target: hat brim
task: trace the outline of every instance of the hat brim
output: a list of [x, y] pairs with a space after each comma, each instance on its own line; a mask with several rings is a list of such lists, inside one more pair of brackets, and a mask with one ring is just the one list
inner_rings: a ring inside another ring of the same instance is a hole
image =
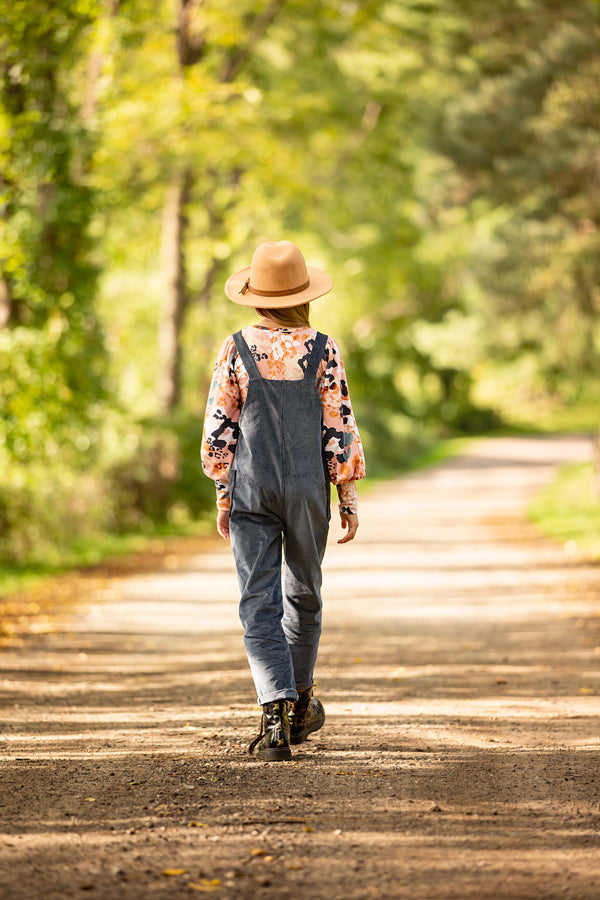
[[242, 288], [249, 277], [251, 267], [247, 266], [232, 275], [225, 284], [225, 292], [228, 298], [236, 304], [248, 307], [261, 308], [287, 308], [299, 305], [313, 300], [326, 294], [332, 290], [333, 284], [332, 279], [323, 271], [315, 267], [308, 266], [309, 286], [301, 292], [272, 297], [255, 294], [248, 291], [242, 294]]

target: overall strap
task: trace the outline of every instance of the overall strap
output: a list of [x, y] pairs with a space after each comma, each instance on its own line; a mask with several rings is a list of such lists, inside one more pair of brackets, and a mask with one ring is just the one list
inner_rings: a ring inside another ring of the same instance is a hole
[[312, 380], [316, 379], [318, 369], [323, 357], [328, 338], [328, 335], [317, 332], [305, 372], [304, 378]]
[[245, 368], [250, 379], [261, 379], [261, 376], [255, 361], [244, 339], [241, 331], [237, 331], [233, 336], [234, 343], [240, 355]]

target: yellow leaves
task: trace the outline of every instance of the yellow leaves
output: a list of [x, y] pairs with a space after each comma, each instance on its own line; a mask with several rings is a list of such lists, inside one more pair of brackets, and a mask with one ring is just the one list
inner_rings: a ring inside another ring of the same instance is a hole
[[[187, 881], [186, 886], [194, 890], [202, 892], [210, 892], [218, 890], [221, 884], [220, 879], [216, 879], [209, 880], [202, 877], [199, 882]], [[186, 868], [169, 868], [162, 871], [160, 874], [164, 876], [174, 877], [188, 874]]]
[[314, 831], [314, 830], [313, 826], [308, 825], [303, 827], [303, 831], [307, 833], [310, 833]]
[[210, 825], [193, 820], [187, 823], [187, 827], [207, 828]]
[[96, 798], [92, 797], [87, 797], [89, 798], [85, 798], [87, 802], [95, 802]]
[[272, 855], [269, 855], [268, 851], [259, 848], [255, 848], [251, 850], [251, 857], [258, 857], [262, 858], [264, 862], [272, 862], [274, 858]]
[[591, 687], [586, 686], [582, 686], [581, 688], [580, 686], [580, 694], [588, 695], [595, 694], [595, 689]]
[[134, 786], [139, 785], [143, 782], [132, 780], [134, 781], [127, 782], [128, 786]]

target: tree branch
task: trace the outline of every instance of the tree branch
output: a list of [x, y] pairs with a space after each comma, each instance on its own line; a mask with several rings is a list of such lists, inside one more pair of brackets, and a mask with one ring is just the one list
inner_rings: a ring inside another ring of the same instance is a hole
[[228, 59], [219, 80], [223, 84], [232, 82], [250, 58], [255, 46], [265, 33], [285, 4], [286, 0], [272, 0], [271, 4], [266, 8], [262, 14], [257, 14], [251, 27], [248, 40], [233, 52]]

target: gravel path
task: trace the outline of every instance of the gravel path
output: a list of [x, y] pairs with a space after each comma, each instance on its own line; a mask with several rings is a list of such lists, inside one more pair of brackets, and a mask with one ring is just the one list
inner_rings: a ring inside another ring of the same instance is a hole
[[597, 899], [600, 895], [600, 568], [581, 563], [538, 535], [522, 518], [526, 502], [562, 462], [590, 458], [591, 444], [582, 438], [504, 438], [476, 442], [463, 457], [378, 487], [361, 497], [359, 538], [352, 544], [338, 547], [336, 523], [325, 567], [325, 618], [318, 669], [319, 691], [327, 711], [326, 728], [296, 749], [291, 763], [262, 763], [246, 756], [259, 719], [237, 619], [237, 587], [228, 546], [207, 540], [196, 555], [165, 555], [160, 572], [111, 580], [57, 632], [30, 637], [21, 648], [0, 653], [3, 728], [0, 737], [0, 896], [5, 900], [91, 896], [101, 898], [186, 898], [202, 892], [228, 899], [410, 898], [414, 900]]

